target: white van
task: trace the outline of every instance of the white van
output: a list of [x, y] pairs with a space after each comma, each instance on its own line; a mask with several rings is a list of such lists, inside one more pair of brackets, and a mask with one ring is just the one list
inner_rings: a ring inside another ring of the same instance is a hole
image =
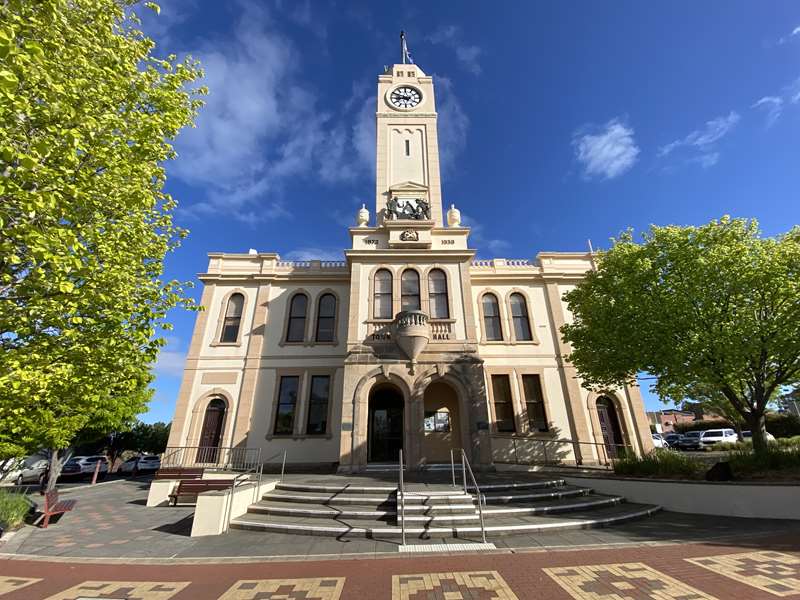
[[707, 430], [702, 433], [698, 442], [699, 449], [704, 449], [711, 448], [714, 444], [721, 443], [735, 443], [739, 441], [736, 432], [732, 429], [715, 429], [711, 430]]

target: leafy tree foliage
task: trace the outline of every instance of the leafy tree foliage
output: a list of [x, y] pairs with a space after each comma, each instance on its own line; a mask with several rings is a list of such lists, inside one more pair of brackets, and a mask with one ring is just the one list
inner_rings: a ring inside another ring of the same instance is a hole
[[[190, 89], [202, 74], [194, 60], [153, 57], [154, 42], [144, 36], [129, 3], [112, 0], [10, 0], [0, 3], [0, 236], [0, 395], [0, 456], [18, 455], [43, 447], [57, 449], [66, 447], [77, 433], [86, 428], [109, 432], [131, 424], [149, 400], [150, 367], [163, 343], [157, 333], [169, 308], [190, 304], [179, 281], [162, 281], [163, 259], [186, 233], [171, 222], [175, 201], [163, 191], [165, 173], [162, 164], [176, 155], [171, 143], [181, 128], [193, 123], [204, 88]], [[55, 453], [53, 473], [60, 470]]]
[[756, 221], [726, 218], [698, 227], [652, 227], [639, 245], [629, 232], [614, 240], [613, 247], [599, 256], [597, 269], [565, 296], [575, 321], [561, 329], [573, 349], [571, 358], [589, 387], [600, 388], [635, 381], [636, 372], [646, 371], [658, 377], [654, 389], [663, 399], [678, 403], [699, 390], [721, 395], [753, 432], [755, 452], [765, 451], [765, 410], [778, 389], [800, 382], [800, 227], [775, 238], [761, 237]]

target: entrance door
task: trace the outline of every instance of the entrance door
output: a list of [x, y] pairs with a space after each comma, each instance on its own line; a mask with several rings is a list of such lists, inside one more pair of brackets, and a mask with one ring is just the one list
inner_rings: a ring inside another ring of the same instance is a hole
[[382, 386], [374, 391], [370, 396], [369, 406], [368, 442], [369, 446], [368, 461], [373, 462], [397, 462], [399, 458], [399, 451], [403, 446], [403, 431], [404, 403], [401, 393], [392, 386]]
[[225, 414], [225, 403], [219, 399], [214, 399], [209, 404], [206, 410], [203, 423], [196, 460], [199, 463], [213, 463], [217, 461], [218, 454]]
[[600, 427], [606, 451], [608, 457], [613, 458], [617, 458], [619, 448], [622, 444], [622, 438], [621, 431], [615, 408], [613, 403], [609, 398], [602, 397], [597, 400], [597, 410]]

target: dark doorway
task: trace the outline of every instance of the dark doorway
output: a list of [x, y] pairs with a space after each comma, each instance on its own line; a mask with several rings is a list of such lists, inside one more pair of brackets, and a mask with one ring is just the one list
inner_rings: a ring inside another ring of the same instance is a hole
[[606, 452], [608, 457], [615, 458], [620, 455], [624, 444], [621, 427], [616, 409], [614, 403], [610, 398], [604, 397], [600, 397], [597, 401], [597, 412]]
[[225, 416], [226, 406], [223, 400], [216, 398], [209, 403], [206, 409], [199, 444], [196, 460], [199, 463], [213, 463], [217, 461]]
[[401, 393], [396, 387], [389, 385], [379, 385], [370, 393], [369, 406], [368, 439], [369, 452], [368, 457], [369, 462], [399, 462], [399, 450], [403, 447], [404, 400]]

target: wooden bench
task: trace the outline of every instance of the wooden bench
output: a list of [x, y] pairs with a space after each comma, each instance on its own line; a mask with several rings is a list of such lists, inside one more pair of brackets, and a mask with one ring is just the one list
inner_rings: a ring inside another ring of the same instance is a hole
[[204, 472], [204, 468], [168, 467], [166, 468], [160, 468], [156, 473], [154, 477], [156, 479], [178, 479], [182, 480], [187, 479], [201, 479]]
[[176, 488], [169, 496], [173, 506], [177, 505], [179, 498], [191, 498], [196, 502], [198, 494], [208, 491], [223, 490], [231, 488], [235, 479], [215, 479], [205, 480], [193, 479], [191, 480], [181, 480]]
[[48, 528], [50, 517], [56, 515], [72, 511], [77, 502], [76, 500], [59, 500], [58, 492], [54, 489], [46, 493], [43, 510], [43, 517], [42, 528]]

